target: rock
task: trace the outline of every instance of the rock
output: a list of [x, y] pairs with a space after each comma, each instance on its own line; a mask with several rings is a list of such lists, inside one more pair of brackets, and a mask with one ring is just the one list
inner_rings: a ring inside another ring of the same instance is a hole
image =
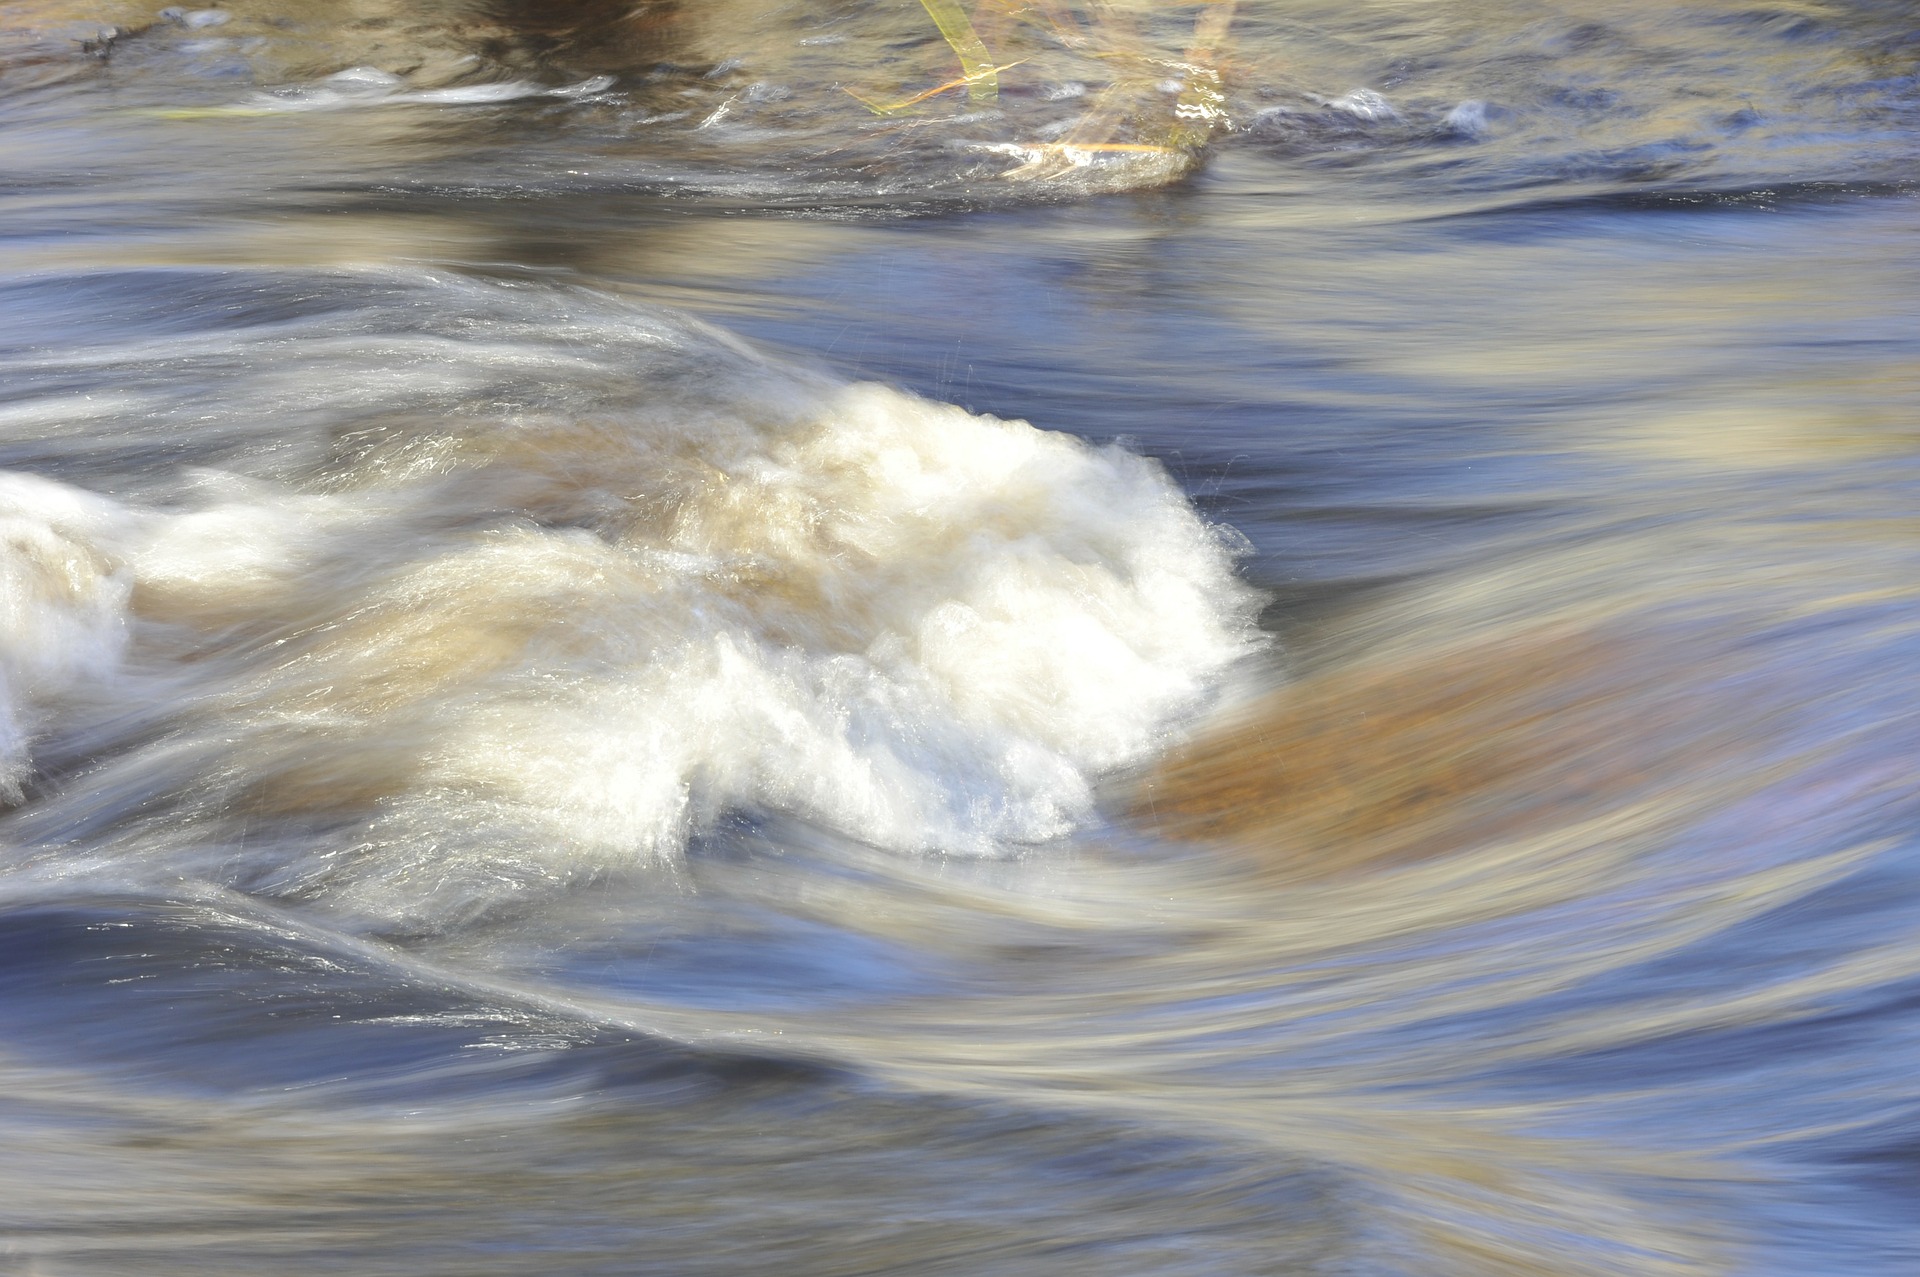
[[1724, 675], [1728, 658], [1716, 645], [1655, 640], [1617, 622], [1588, 629], [1552, 625], [1447, 650], [1359, 661], [1301, 679], [1173, 754], [1145, 779], [1131, 805], [1133, 817], [1175, 839], [1208, 842], [1262, 859], [1270, 869], [1310, 876], [1451, 853], [1622, 809], [1695, 768], [1722, 763], [1761, 710], [1710, 701], [1708, 671]]
[[153, 23], [152, 11], [147, 5], [116, 0], [0, 0], [0, 31], [15, 36], [30, 34], [73, 36], [77, 31], [95, 35], [103, 31], [138, 30]]

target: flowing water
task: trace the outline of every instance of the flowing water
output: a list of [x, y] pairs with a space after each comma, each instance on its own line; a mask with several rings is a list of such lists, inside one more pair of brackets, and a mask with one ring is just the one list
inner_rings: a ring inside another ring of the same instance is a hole
[[1232, 12], [1166, 6], [982, 8], [999, 94], [953, 86], [954, 54], [909, 0], [715, 0], [626, 4], [245, 0], [203, 10], [12, 0], [0, 20], [0, 1273], [745, 1274], [1905, 1275], [1920, 1269], [1920, 308], [1920, 12], [1904, 1], [1243, 0]]

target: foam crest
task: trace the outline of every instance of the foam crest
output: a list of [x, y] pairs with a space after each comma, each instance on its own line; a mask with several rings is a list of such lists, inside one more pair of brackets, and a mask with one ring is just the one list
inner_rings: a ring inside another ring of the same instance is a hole
[[[101, 567], [76, 618], [115, 636], [130, 593], [155, 653], [196, 634], [186, 668], [206, 684], [171, 707], [165, 747], [115, 761], [133, 790], [173, 790], [172, 809], [206, 844], [247, 832], [246, 886], [332, 901], [351, 913], [418, 923], [465, 915], [511, 896], [623, 865], [667, 861], [729, 813], [780, 812], [898, 852], [988, 855], [1061, 836], [1091, 816], [1097, 774], [1149, 758], [1254, 637], [1251, 592], [1234, 578], [1230, 541], [1198, 518], [1157, 463], [1121, 451], [868, 385], [645, 416], [408, 424], [341, 444], [321, 492], [209, 476], [185, 509], [122, 516], [120, 568]], [[323, 834], [266, 840], [272, 827]]]
[[182, 507], [141, 520], [142, 536], [128, 539], [124, 551], [136, 584], [136, 609], [147, 619], [218, 625], [266, 615], [295, 615], [303, 605], [298, 593], [312, 584], [302, 579], [330, 554], [351, 553], [351, 539], [342, 545], [342, 537], [364, 531], [377, 502], [293, 493], [275, 485], [211, 471], [194, 475]]
[[[1251, 641], [1250, 593], [1232, 577], [1230, 547], [1193, 513], [1158, 465], [1116, 450], [863, 385], [839, 391], [794, 416], [708, 418], [683, 431], [530, 423], [461, 443], [470, 467], [445, 480], [439, 497], [481, 506], [506, 494], [537, 518], [574, 525], [497, 529], [395, 576], [315, 658], [314, 686], [368, 686], [376, 671], [409, 671], [388, 683], [386, 728], [404, 716], [431, 740], [408, 784], [370, 829], [348, 891], [360, 908], [393, 907], [403, 892], [428, 887], [420, 909], [468, 908], [481, 882], [516, 876], [499, 855], [500, 842], [542, 849], [517, 875], [522, 881], [628, 857], [667, 858], [729, 810], [781, 810], [898, 851], [985, 855], [1060, 836], [1091, 814], [1094, 775], [1154, 753], [1174, 720]], [[491, 831], [469, 849], [446, 837], [448, 828]]]

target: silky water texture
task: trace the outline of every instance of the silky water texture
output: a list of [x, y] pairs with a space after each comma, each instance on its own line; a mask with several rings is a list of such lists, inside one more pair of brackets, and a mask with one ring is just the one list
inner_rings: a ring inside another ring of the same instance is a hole
[[[1906, 3], [1240, 3], [1211, 47], [1193, 7], [967, 6], [1000, 71], [990, 100], [948, 83], [957, 59], [921, 5], [236, 1], [205, 9], [11, 0], [0, 28], [0, 1274], [1186, 1275], [1324, 1277], [1908, 1277], [1919, 1269], [1920, 717], [1920, 477], [1920, 25]], [[1217, 82], [1206, 130], [1168, 125]]]

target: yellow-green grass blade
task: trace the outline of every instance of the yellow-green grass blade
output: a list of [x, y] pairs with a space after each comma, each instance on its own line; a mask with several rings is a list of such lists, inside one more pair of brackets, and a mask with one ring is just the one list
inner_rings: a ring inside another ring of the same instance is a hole
[[943, 37], [956, 53], [960, 61], [971, 99], [978, 101], [995, 100], [998, 90], [997, 71], [987, 50], [958, 0], [922, 0], [923, 5], [933, 19]]

